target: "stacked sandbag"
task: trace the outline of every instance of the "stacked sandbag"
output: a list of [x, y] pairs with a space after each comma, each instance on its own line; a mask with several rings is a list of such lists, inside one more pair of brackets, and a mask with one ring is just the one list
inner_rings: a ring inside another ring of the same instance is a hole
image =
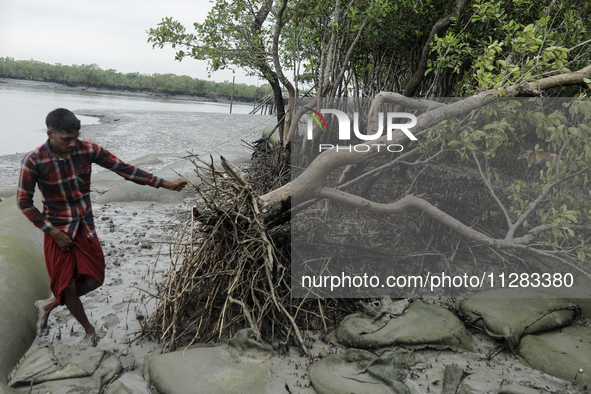
[[493, 290], [481, 293], [476, 296], [462, 300], [459, 305], [459, 313], [463, 320], [482, 329], [493, 338], [505, 340], [511, 349], [515, 349], [518, 345], [521, 338], [526, 335], [541, 333], [570, 325], [580, 314], [580, 308], [569, 300], [556, 298], [544, 298], [543, 294], [532, 291], [519, 293], [524, 297], [516, 298], [506, 298], [506, 292]]
[[309, 376], [314, 388], [318, 394], [409, 394], [410, 390], [405, 383], [407, 373], [404, 370], [411, 354], [404, 350], [397, 350], [380, 355], [361, 349], [348, 349], [342, 353], [329, 355], [313, 365], [310, 370]]
[[459, 305], [460, 316], [469, 323], [482, 329], [491, 337], [505, 341], [510, 348], [517, 353], [523, 364], [570, 382], [575, 382], [580, 387], [591, 386], [591, 328], [573, 325], [581, 314], [581, 308], [576, 304], [577, 298], [548, 298], [548, 293], [529, 289], [511, 292], [512, 298], [507, 298], [507, 292], [502, 290], [489, 290], [467, 299], [462, 300]]
[[388, 297], [372, 303], [360, 303], [365, 311], [350, 315], [344, 318], [339, 327], [328, 335], [327, 340], [334, 345], [348, 347], [344, 352], [328, 356], [313, 365], [310, 371], [310, 380], [316, 391], [321, 394], [376, 393], [385, 393], [406, 394], [411, 392], [408, 385], [413, 383], [408, 377], [405, 371], [413, 362], [412, 357], [412, 350], [427, 349], [447, 350], [463, 352], [476, 350], [473, 339], [461, 321], [451, 312], [443, 307], [418, 301], [412, 302], [407, 300], [393, 301]]
[[267, 388], [270, 373], [269, 362], [273, 352], [271, 346], [256, 342], [252, 329], [246, 329], [239, 332], [232, 338], [226, 342], [213, 345], [198, 345], [174, 352], [150, 357], [147, 362], [147, 368], [150, 380], [159, 391], [164, 394], [192, 393], [197, 394], [215, 394], [219, 393], [234, 394], [258, 394], [268, 392]]
[[10, 387], [21, 389], [27, 392], [61, 394], [74, 393], [100, 393], [104, 386], [110, 382], [122, 369], [121, 361], [110, 352], [92, 347], [82, 346], [57, 346], [47, 345], [31, 352], [21, 361], [9, 383]]
[[522, 338], [518, 350], [520, 358], [524, 364], [565, 380], [574, 382], [580, 387], [591, 387], [591, 327], [579, 326], [571, 326], [557, 331], [549, 332], [538, 335], [528, 335]]
[[410, 303], [404, 300], [394, 304], [388, 299], [383, 299], [380, 304], [388, 306], [393, 304], [406, 306], [403, 312], [397, 315], [390, 314], [382, 308], [377, 309], [377, 315], [366, 312], [353, 314], [346, 317], [335, 331], [329, 334], [328, 338], [330, 342], [344, 346], [370, 350], [398, 346], [410, 349], [422, 349], [426, 348], [471, 351], [475, 350], [474, 342], [460, 319], [448, 310], [439, 306], [418, 301]]
[[[47, 298], [50, 294], [49, 281], [43, 255], [43, 233], [34, 227], [16, 206], [16, 196], [0, 202], [0, 301], [0, 350], [0, 383], [4, 381], [8, 375], [33, 342], [36, 336], [36, 325], [38, 316], [34, 304], [36, 300]], [[38, 190], [35, 196], [35, 204], [40, 208], [41, 202]]]

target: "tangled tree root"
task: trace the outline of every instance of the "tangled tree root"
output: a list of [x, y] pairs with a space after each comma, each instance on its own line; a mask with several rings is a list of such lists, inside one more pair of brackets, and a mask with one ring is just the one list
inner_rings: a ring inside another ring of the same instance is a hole
[[253, 152], [253, 164], [246, 170], [246, 178], [249, 184], [255, 192], [261, 195], [278, 188], [291, 181], [291, 166], [289, 160], [285, 160], [285, 149], [280, 145], [271, 145], [265, 137], [254, 142], [249, 147]]
[[144, 334], [154, 336], [166, 342], [166, 349], [171, 350], [188, 342], [208, 342], [229, 336], [246, 325], [252, 328], [259, 339], [275, 340], [285, 344], [295, 338], [303, 350], [307, 352], [305, 341], [295, 319], [306, 314], [300, 310], [303, 301], [290, 298], [290, 276], [289, 255], [278, 249], [277, 242], [286, 243], [287, 232], [279, 226], [268, 232], [263, 221], [256, 194], [245, 180], [238, 169], [222, 158], [223, 170], [215, 168], [212, 164], [194, 162], [201, 180], [201, 184], [195, 185], [200, 198], [192, 210], [174, 230], [170, 242], [170, 263], [168, 275], [164, 283], [159, 286], [159, 305], [144, 326]]

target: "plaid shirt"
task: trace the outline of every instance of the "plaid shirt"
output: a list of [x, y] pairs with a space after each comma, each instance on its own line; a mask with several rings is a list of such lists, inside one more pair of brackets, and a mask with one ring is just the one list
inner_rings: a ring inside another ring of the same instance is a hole
[[[128, 180], [157, 188], [161, 186], [163, 179], [123, 162], [94, 142], [86, 140], [78, 140], [76, 147], [65, 159], [60, 159], [51, 152], [48, 140], [45, 144], [28, 153], [22, 160], [17, 197], [17, 205], [32, 223], [43, 231], [48, 233], [54, 226], [74, 238], [80, 224], [87, 238], [92, 238], [96, 235], [91, 207], [90, 194], [91, 163], [95, 163], [116, 173]], [[43, 212], [39, 211], [33, 204], [33, 197], [35, 190], [37, 184], [43, 197]]]

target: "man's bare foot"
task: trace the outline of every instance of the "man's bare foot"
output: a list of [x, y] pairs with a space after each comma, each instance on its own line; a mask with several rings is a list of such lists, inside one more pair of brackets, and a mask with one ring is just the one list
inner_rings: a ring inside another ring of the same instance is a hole
[[81, 346], [87, 346], [96, 347], [98, 341], [96, 335], [95, 331], [91, 332], [93, 333], [86, 333], [84, 337], [80, 343], [78, 344]]
[[43, 335], [43, 331], [47, 328], [47, 324], [48, 320], [51, 310], [47, 311], [44, 307], [43, 305], [44, 301], [43, 300], [39, 300], [35, 302], [35, 307], [37, 311], [38, 315], [37, 328], [37, 336], [41, 337]]

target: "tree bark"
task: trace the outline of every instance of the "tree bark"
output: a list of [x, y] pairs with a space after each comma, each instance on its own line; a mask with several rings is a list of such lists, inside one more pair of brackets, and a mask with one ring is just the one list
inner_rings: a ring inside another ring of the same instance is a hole
[[[281, 86], [279, 82], [279, 78], [276, 72], [272, 69], [263, 55], [258, 55], [257, 65], [259, 70], [265, 77], [271, 86], [273, 91], [275, 104], [277, 109], [277, 116], [276, 116], [278, 123], [281, 123], [279, 127], [279, 135], [283, 135], [283, 122], [285, 115], [285, 108]], [[257, 12], [251, 26], [251, 32], [254, 37], [259, 34], [265, 21], [273, 6], [273, 0], [268, 0]], [[265, 53], [264, 48], [259, 48], [259, 53]]]
[[[288, 92], [288, 105], [284, 112], [284, 118], [280, 133], [280, 143], [287, 147], [287, 135], [290, 130], [290, 126], [292, 119], [292, 114], [296, 99], [295, 90], [293, 84], [284, 75], [279, 56], [279, 41], [282, 29], [285, 24], [284, 17], [284, 13], [289, 0], [283, 0], [277, 14], [277, 21], [275, 27], [275, 32], [273, 38], [272, 52], [273, 62], [276, 74], [281, 84], [287, 88]], [[278, 120], [279, 116], [279, 110], [278, 113]]]

